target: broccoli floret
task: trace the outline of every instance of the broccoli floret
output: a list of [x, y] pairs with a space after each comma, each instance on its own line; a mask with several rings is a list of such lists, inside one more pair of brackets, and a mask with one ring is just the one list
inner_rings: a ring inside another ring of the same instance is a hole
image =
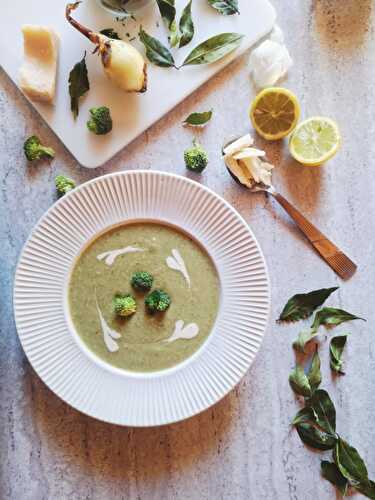
[[149, 294], [145, 299], [145, 303], [147, 310], [151, 313], [159, 312], [163, 312], [167, 310], [170, 305], [171, 301], [170, 297], [167, 293], [160, 289], [156, 289]]
[[193, 141], [193, 146], [184, 152], [184, 157], [186, 168], [192, 171], [197, 173], [201, 173], [206, 167], [208, 163], [208, 157], [207, 153], [197, 141], [195, 138]]
[[89, 130], [95, 134], [99, 135], [103, 135], [109, 133], [112, 129], [112, 117], [111, 119], [110, 111], [108, 107], [102, 106], [103, 107], [92, 108], [89, 110], [91, 117], [87, 122], [87, 126]]
[[136, 289], [142, 291], [147, 291], [151, 289], [153, 284], [153, 277], [150, 273], [146, 272], [137, 272], [133, 274], [131, 281], [131, 285]]
[[135, 313], [137, 308], [136, 302], [133, 296], [129, 294], [123, 295], [117, 294], [113, 299], [113, 304], [114, 312], [119, 316], [126, 317], [131, 315]]
[[58, 175], [55, 179], [55, 183], [57, 192], [59, 196], [63, 196], [64, 195], [76, 187], [75, 181], [63, 175]]
[[28, 138], [24, 143], [24, 152], [26, 157], [28, 161], [33, 161], [48, 157], [50, 158], [54, 158], [56, 152], [52, 148], [48, 147], [42, 145], [39, 138], [34, 135]]

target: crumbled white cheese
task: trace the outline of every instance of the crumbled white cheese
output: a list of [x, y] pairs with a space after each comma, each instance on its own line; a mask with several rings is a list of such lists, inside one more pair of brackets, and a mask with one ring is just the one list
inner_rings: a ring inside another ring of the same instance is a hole
[[279, 80], [285, 75], [293, 63], [288, 50], [284, 44], [284, 38], [283, 33], [279, 27], [275, 25], [274, 29], [270, 36], [270, 38], [262, 43], [255, 49], [251, 52], [249, 61], [250, 69], [254, 82], [258, 88], [262, 88], [274, 85]]
[[271, 172], [274, 167], [273, 165], [260, 159], [265, 156], [265, 152], [256, 148], [252, 148], [253, 140], [249, 134], [247, 135], [239, 139], [225, 148], [224, 151], [224, 161], [229, 169], [242, 184], [250, 188], [256, 184], [261, 183], [267, 186], [271, 186]]
[[224, 149], [224, 154], [227, 155], [232, 155], [244, 148], [245, 148], [249, 147], [253, 145], [254, 141], [250, 134], [246, 134], [246, 135], [231, 143], [227, 146]]

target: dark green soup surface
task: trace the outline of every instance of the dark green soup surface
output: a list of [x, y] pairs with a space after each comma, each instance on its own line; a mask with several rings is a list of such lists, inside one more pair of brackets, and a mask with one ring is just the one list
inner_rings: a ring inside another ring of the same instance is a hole
[[[105, 362], [122, 369], [140, 372], [148, 372], [169, 368], [189, 358], [206, 340], [213, 326], [219, 307], [220, 288], [217, 272], [210, 258], [201, 246], [185, 234], [172, 227], [155, 223], [136, 223], [116, 227], [101, 235], [82, 251], [72, 270], [69, 286], [69, 305], [71, 317], [76, 331], [88, 348]], [[165, 312], [149, 313], [146, 309], [144, 301], [147, 293], [135, 291], [130, 284], [133, 273], [146, 270], [155, 278], [152, 289], [162, 289], [171, 296], [171, 305]], [[135, 297], [137, 304], [137, 313], [125, 318], [117, 317], [113, 308], [113, 297], [117, 294], [129, 294]]]

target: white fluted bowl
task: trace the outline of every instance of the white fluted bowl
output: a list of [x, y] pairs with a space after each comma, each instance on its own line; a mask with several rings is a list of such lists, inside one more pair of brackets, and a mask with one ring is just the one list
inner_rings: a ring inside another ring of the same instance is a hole
[[[64, 401], [86, 414], [110, 423], [133, 426], [152, 426], [175, 422], [194, 415], [206, 409], [224, 397], [240, 380], [251, 364], [260, 346], [266, 325], [270, 304], [268, 276], [264, 259], [256, 239], [240, 215], [223, 199], [198, 183], [176, 175], [152, 171], [132, 171], [103, 176], [82, 185], [52, 206], [35, 227], [25, 245], [16, 271], [14, 290], [14, 310], [19, 337], [30, 363], [45, 383]], [[181, 364], [167, 370], [144, 374], [125, 372], [98, 362], [83, 349], [76, 340], [68, 315], [66, 293], [68, 277], [74, 260], [88, 241], [103, 230], [121, 222], [139, 219], [172, 223], [195, 237], [206, 249], [217, 267], [221, 284], [221, 303], [216, 322], [209, 339], [196, 354]]]

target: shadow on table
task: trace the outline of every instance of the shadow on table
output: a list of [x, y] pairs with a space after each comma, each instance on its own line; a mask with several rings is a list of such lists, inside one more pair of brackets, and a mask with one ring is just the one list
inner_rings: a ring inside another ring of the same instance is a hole
[[280, 192], [286, 196], [291, 203], [295, 204], [298, 209], [307, 216], [318, 208], [321, 202], [322, 194], [322, 189], [325, 175], [324, 166], [320, 167], [312, 167], [304, 166], [295, 161], [292, 157], [288, 156], [283, 163], [281, 179], [278, 183]]
[[266, 150], [268, 160], [276, 166], [273, 172], [272, 181], [277, 191], [284, 195], [290, 202], [303, 212], [314, 212], [315, 208], [319, 206], [321, 195], [321, 191], [325, 173], [324, 168], [318, 167], [306, 167], [295, 161], [290, 155], [287, 141], [285, 140], [270, 142], [257, 137], [256, 140], [256, 146], [262, 149]]
[[165, 426], [146, 428], [123, 427], [104, 423], [80, 413], [69, 406], [52, 393], [29, 366], [25, 376], [26, 395], [30, 394], [31, 404], [28, 405], [33, 432], [39, 436], [42, 450], [48, 449], [48, 462], [54, 461], [54, 465], [66, 471], [68, 467], [74, 473], [80, 472], [96, 478], [101, 482], [118, 481], [125, 485], [129, 481], [141, 485], [167, 480], [174, 470], [186, 471], [207, 455], [219, 454], [222, 440], [230, 431], [233, 414], [238, 412], [238, 390], [233, 391], [215, 406], [196, 416], [182, 422]]
[[322, 43], [337, 51], [350, 53], [360, 48], [363, 44], [367, 34], [370, 29], [371, 16], [373, 0], [344, 0], [313, 0], [312, 7], [313, 18], [315, 25], [315, 29]]

